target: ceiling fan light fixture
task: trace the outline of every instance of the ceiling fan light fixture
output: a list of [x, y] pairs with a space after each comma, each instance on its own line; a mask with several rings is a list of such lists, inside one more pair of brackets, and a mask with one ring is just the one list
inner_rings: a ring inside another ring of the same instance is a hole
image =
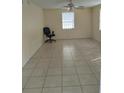
[[73, 7], [66, 7], [67, 11], [73, 11]]
[[68, 11], [73, 11], [75, 9], [82, 9], [86, 7], [82, 6], [78, 6], [74, 5], [75, 4], [71, 1], [73, 0], [68, 0], [68, 4], [65, 6], [64, 6], [67, 11], [70, 12]]

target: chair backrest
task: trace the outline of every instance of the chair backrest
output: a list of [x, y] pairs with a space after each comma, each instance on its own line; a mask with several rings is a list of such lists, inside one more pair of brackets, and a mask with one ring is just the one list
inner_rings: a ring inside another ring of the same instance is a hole
[[44, 27], [43, 30], [44, 34], [47, 36], [51, 33], [50, 30], [50, 28], [48, 27]]

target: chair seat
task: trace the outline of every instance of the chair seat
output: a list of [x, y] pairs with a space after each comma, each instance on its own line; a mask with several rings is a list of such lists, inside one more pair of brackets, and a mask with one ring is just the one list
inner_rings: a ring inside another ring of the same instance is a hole
[[55, 41], [57, 40], [51, 39], [51, 38], [55, 36], [54, 31], [52, 31], [52, 33], [49, 27], [44, 27], [43, 29], [44, 35], [48, 38], [45, 42], [51, 41], [49, 42]]

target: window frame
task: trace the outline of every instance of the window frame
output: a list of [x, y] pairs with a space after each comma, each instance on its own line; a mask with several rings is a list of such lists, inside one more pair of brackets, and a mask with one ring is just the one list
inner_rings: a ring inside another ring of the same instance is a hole
[[[63, 30], [71, 30], [75, 29], [75, 15], [74, 11], [67, 12], [66, 10], [66, 12], [62, 12], [61, 15], [61, 21], [62, 25], [61, 26]], [[73, 15], [74, 18], [73, 23], [74, 24], [73, 28], [63, 28], [63, 22], [64, 24], [63, 19], [63, 13], [73, 13], [74, 17]]]

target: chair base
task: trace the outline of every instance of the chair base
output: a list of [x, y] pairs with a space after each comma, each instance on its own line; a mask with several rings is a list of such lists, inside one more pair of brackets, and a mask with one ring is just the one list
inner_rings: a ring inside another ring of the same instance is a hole
[[55, 42], [57, 41], [54, 39], [48, 39], [44, 42], [47, 43], [48, 42], [52, 43], [52, 41], [56, 41]]

